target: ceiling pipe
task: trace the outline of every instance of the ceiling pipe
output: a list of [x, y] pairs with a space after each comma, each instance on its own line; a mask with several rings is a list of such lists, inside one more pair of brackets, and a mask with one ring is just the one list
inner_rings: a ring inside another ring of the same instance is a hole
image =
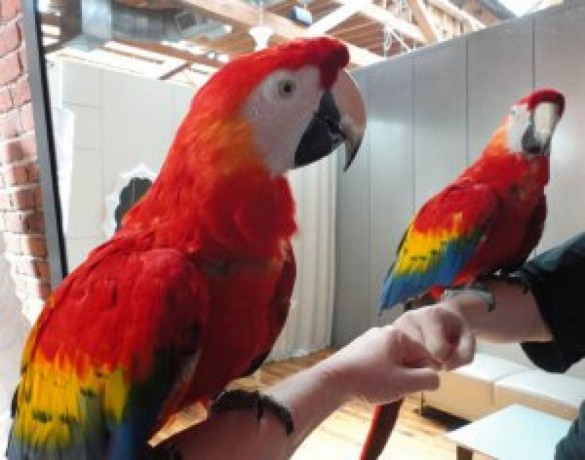
[[63, 32], [67, 40], [67, 45], [88, 51], [100, 46], [108, 41], [116, 39], [162, 42], [176, 42], [197, 36], [203, 35], [211, 39], [217, 38], [231, 31], [231, 27], [194, 13], [190, 10], [174, 8], [156, 9], [139, 8], [121, 4], [110, 0], [71, 0], [66, 3], [62, 14], [63, 22]]

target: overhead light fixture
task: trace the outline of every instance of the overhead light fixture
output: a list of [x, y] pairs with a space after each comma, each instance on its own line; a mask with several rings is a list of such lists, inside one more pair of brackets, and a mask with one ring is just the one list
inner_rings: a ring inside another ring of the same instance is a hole
[[267, 48], [270, 37], [274, 34], [274, 29], [264, 24], [263, 16], [264, 6], [264, 2], [261, 0], [258, 3], [258, 13], [259, 17], [258, 21], [258, 25], [251, 27], [248, 32], [251, 35], [255, 42], [255, 51], [258, 51]]
[[312, 14], [305, 3], [303, 7], [298, 5], [293, 6], [289, 14], [289, 18], [294, 21], [308, 27], [312, 25], [313, 21]]

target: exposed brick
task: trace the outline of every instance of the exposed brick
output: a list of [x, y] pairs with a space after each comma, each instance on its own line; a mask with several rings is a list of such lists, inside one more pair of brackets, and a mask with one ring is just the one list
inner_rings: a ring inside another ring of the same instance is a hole
[[19, 111], [12, 111], [0, 117], [0, 139], [9, 140], [18, 137], [22, 130], [22, 125], [20, 120]]
[[43, 258], [47, 257], [48, 252], [47, 251], [46, 239], [44, 237], [27, 235], [21, 237], [21, 249], [23, 253], [36, 257]]
[[16, 211], [3, 213], [3, 230], [5, 231], [17, 233], [44, 233], [44, 217], [42, 211], [38, 210], [31, 211]]
[[4, 165], [23, 160], [24, 159], [36, 159], [37, 155], [36, 140], [34, 133], [30, 133], [17, 139], [13, 139], [5, 142], [0, 141], [0, 164]]
[[4, 57], [0, 58], [0, 86], [3, 86], [10, 82], [15, 80], [22, 75], [24, 70], [23, 65], [22, 56], [25, 56], [20, 52], [12, 52]]
[[34, 209], [36, 205], [35, 200], [35, 189], [25, 188], [27, 189], [22, 189], [16, 190], [9, 192], [9, 196], [11, 204], [13, 209], [26, 210]]
[[8, 186], [23, 185], [29, 182], [27, 168], [27, 164], [10, 164], [4, 168], [1, 174], [3, 176], [5, 185]]
[[24, 233], [26, 229], [25, 226], [24, 219], [21, 212], [7, 212], [3, 214], [3, 223], [4, 227], [3, 230], [5, 231], [17, 233]]
[[34, 127], [34, 121], [33, 116], [32, 103], [29, 102], [22, 106], [20, 110], [20, 115], [23, 132], [31, 131]]
[[0, 32], [0, 56], [4, 56], [10, 52], [16, 50], [21, 43], [21, 35], [17, 21], [13, 21], [5, 26]]
[[21, 10], [21, 0], [3, 0], [0, 3], [0, 22], [5, 23], [16, 16]]
[[11, 92], [9, 88], [7, 87], [3, 87], [5, 88], [0, 88], [0, 113], [4, 113], [13, 108], [13, 100]]
[[50, 282], [50, 268], [49, 263], [45, 260], [37, 260], [36, 263], [37, 276], [42, 280], [48, 282]]
[[18, 51], [18, 55], [19, 63], [21, 67], [23, 74], [27, 73], [28, 71], [28, 66], [26, 54], [24, 49], [22, 48]]
[[25, 233], [44, 233], [45, 228], [44, 223], [44, 216], [42, 212], [43, 211], [36, 210], [32, 211], [26, 211], [22, 212]]
[[12, 89], [12, 99], [14, 106], [20, 107], [25, 103], [31, 101], [31, 91], [29, 82], [27, 78], [20, 78], [15, 84]]

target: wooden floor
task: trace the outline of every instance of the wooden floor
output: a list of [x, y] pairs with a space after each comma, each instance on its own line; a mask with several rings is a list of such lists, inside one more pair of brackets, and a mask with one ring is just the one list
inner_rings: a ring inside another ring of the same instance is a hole
[[[380, 460], [396, 459], [403, 460], [455, 460], [455, 445], [444, 437], [444, 433], [463, 425], [465, 422], [441, 412], [426, 407], [421, 416], [419, 397], [409, 396], [402, 407], [400, 416], [393, 434]], [[292, 458], [296, 460], [314, 460], [318, 459], [335, 460], [357, 460], [367, 432], [373, 407], [361, 402], [355, 402], [345, 406], [330, 416], [300, 447]], [[284, 378], [306, 367], [311, 366], [331, 353], [329, 349], [304, 357], [266, 364], [257, 375], [238, 381], [235, 387], [254, 388], [261, 388], [272, 385]], [[175, 422], [175, 428], [191, 424], [188, 414]]]

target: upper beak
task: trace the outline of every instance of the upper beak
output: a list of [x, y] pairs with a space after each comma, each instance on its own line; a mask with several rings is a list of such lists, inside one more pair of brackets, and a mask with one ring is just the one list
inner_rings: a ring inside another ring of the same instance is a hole
[[345, 143], [346, 153], [345, 170], [350, 166], [361, 144], [365, 132], [366, 120], [365, 106], [359, 90], [354, 80], [345, 70], [341, 70], [337, 79], [329, 91], [325, 92], [321, 99], [318, 110], [314, 115], [306, 129], [295, 153], [295, 167], [303, 166], [318, 160], [329, 154], [338, 147], [341, 143]]
[[522, 147], [525, 152], [536, 154], [548, 154], [550, 151], [550, 146], [553, 134], [557, 124], [561, 116], [562, 109], [559, 103], [547, 101], [542, 101], [533, 110], [531, 122], [522, 139]]

